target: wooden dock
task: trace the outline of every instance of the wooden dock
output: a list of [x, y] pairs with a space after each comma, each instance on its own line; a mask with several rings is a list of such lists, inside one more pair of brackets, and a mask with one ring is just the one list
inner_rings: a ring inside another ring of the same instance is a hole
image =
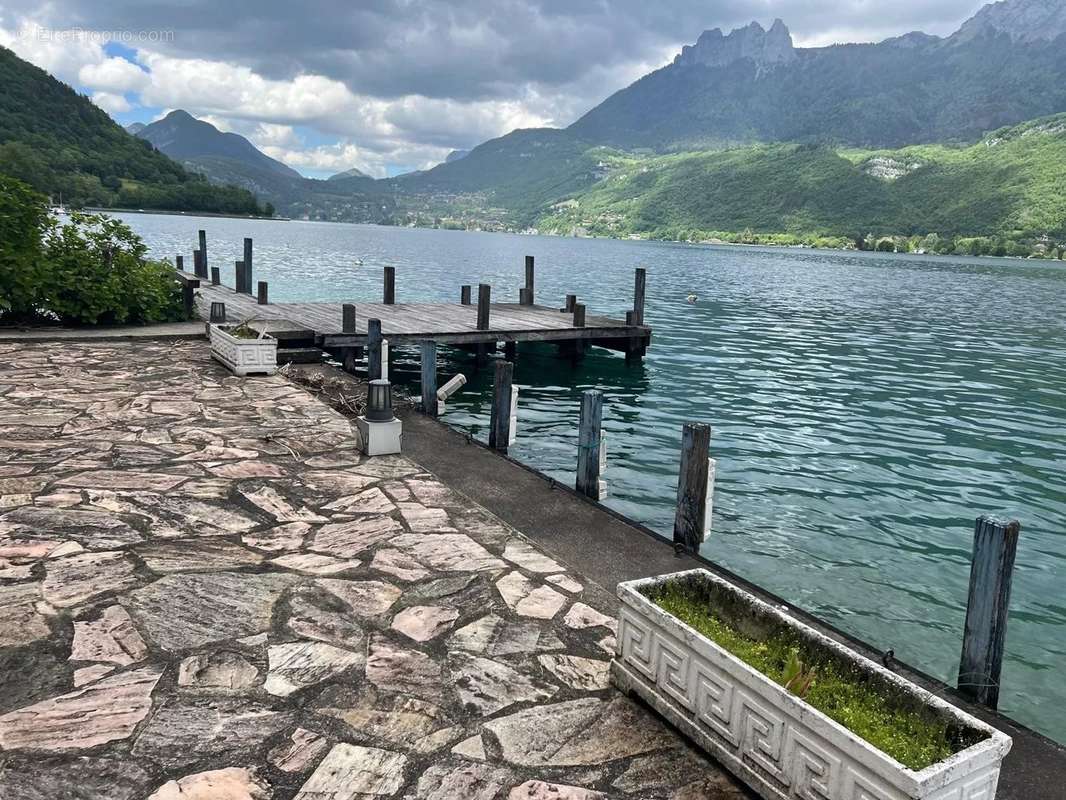
[[[269, 303], [266, 283], [260, 281], [254, 296], [250, 270], [237, 261], [235, 282], [239, 290], [222, 285], [217, 266], [208, 279], [205, 259], [194, 252], [195, 274], [183, 270], [180, 258], [176, 274], [185, 287], [187, 305], [194, 306], [204, 320], [210, 319], [213, 304], [224, 304], [226, 321], [272, 320], [271, 333], [289, 334], [288, 338], [312, 341], [320, 349], [335, 352], [367, 346], [378, 332], [371, 330], [374, 319], [380, 321], [380, 335], [393, 344], [433, 342], [438, 344], [492, 350], [500, 343], [550, 342], [579, 357], [587, 346], [598, 346], [625, 353], [628, 359], [642, 358], [650, 341], [651, 329], [643, 324], [644, 269], [637, 270], [633, 311], [627, 311], [625, 320], [587, 314], [575, 295], [568, 295], [563, 309], [533, 304], [533, 258], [526, 258], [526, 284], [517, 303], [490, 303], [491, 287], [480, 285], [474, 303], [470, 286], [461, 287], [459, 303], [395, 303], [395, 269], [385, 267], [383, 302], [357, 302]], [[246, 259], [250, 263], [250, 242], [246, 242]]]

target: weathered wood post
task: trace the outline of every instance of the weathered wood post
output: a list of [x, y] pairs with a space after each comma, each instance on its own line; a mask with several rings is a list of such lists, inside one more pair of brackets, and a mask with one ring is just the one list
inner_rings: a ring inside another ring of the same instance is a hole
[[517, 353], [517, 341], [505, 341], [504, 348], [505, 359], [512, 362], [516, 361]]
[[573, 327], [578, 328], [583, 328], [586, 324], [586, 306], [583, 304], [575, 304], [573, 308]]
[[[578, 328], [584, 328], [586, 325], [586, 305], [578, 303], [573, 306], [573, 327]], [[574, 339], [571, 344], [569, 350], [572, 360], [577, 361], [584, 358], [586, 350], [586, 340], [582, 339]]]
[[225, 302], [212, 302], [210, 308], [210, 313], [209, 322], [217, 324], [222, 324], [226, 322], [226, 317]]
[[356, 306], [353, 304], [342, 304], [342, 333], [347, 334], [356, 334]]
[[525, 293], [521, 300], [523, 305], [534, 305], [534, 292], [535, 276], [534, 257], [528, 254], [525, 258]]
[[968, 601], [958, 679], [959, 691], [973, 700], [994, 709], [998, 706], [1001, 667], [1003, 658], [1014, 565], [1020, 531], [1019, 521], [1006, 522], [983, 516], [976, 520], [970, 578]]
[[201, 228], [198, 232], [198, 238], [200, 257], [201, 262], [200, 267], [202, 271], [201, 276], [206, 278], [208, 275], [208, 257], [206, 231]]
[[703, 423], [685, 423], [683, 428], [681, 458], [673, 536], [673, 541], [693, 553], [697, 553], [706, 536], [708, 497], [710, 426]]
[[263, 281], [259, 281], [257, 285], [257, 304], [264, 305], [268, 304], [268, 282]]
[[220, 267], [211, 267], [211, 283], [216, 286], [220, 284], [221, 280], [220, 275]]
[[193, 274], [199, 277], [201, 274], [201, 252], [198, 250], [194, 250], [192, 254], [193, 256]]
[[395, 304], [395, 267], [385, 266], [384, 271], [383, 296], [383, 303], [387, 305], [391, 305]]
[[437, 346], [435, 341], [430, 340], [422, 342], [420, 346], [421, 354], [421, 376], [422, 412], [432, 417], [438, 417], [437, 356]]
[[634, 304], [634, 325], [644, 325], [645, 294], [646, 292], [646, 268], [636, 268], [635, 273]]
[[382, 378], [382, 338], [381, 321], [377, 319], [368, 319], [368, 339], [367, 343], [368, 365], [368, 380], [376, 380]]
[[514, 365], [506, 360], [496, 360], [495, 365], [493, 402], [491, 407], [489, 437], [489, 446], [498, 451], [506, 453], [510, 444], [512, 432], [511, 427], [511, 420]]
[[184, 281], [182, 285], [183, 302], [186, 316], [191, 319], [195, 310], [195, 289], [194, 282], [188, 281]]
[[183, 256], [181, 255], [176, 255], [175, 260], [176, 267], [177, 271], [184, 271]]
[[246, 293], [251, 294], [253, 283], [253, 242], [251, 237], [245, 237], [243, 243], [243, 261], [244, 277], [243, 286]]
[[477, 312], [477, 330], [489, 330], [491, 286], [487, 284], [479, 284]]
[[471, 292], [471, 285], [461, 285], [461, 305], [472, 305]]
[[239, 260], [235, 262], [235, 274], [234, 291], [237, 293], [245, 293], [244, 282], [245, 277], [244, 270], [244, 262]]
[[566, 297], [564, 307], [561, 311], [568, 312], [573, 312], [574, 308], [577, 303], [577, 294], [567, 294]]
[[605, 486], [601, 480], [602, 420], [602, 392], [598, 390], [585, 390], [582, 395], [579, 424], [577, 470], [575, 484], [576, 491], [595, 500], [599, 500], [605, 493]]
[[519, 305], [533, 305], [529, 288], [521, 287], [519, 291]]

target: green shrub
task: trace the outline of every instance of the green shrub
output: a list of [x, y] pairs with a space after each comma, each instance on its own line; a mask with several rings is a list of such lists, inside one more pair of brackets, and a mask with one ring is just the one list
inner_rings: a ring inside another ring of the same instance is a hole
[[166, 263], [145, 260], [147, 247], [123, 222], [101, 215], [73, 213], [66, 224], [50, 224], [44, 237], [43, 250], [45, 267], [41, 294], [45, 307], [67, 324], [111, 324], [174, 321], [184, 317], [180, 286]]
[[38, 305], [41, 280], [41, 236], [48, 219], [45, 198], [32, 190], [23, 182], [0, 174], [0, 314], [22, 318], [34, 316]]

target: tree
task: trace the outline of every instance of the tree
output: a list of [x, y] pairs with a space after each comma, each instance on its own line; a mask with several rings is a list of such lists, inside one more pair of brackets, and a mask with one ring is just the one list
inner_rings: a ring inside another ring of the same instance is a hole
[[38, 307], [41, 278], [41, 235], [48, 219], [46, 200], [23, 182], [0, 174], [0, 313], [16, 317], [29, 317], [34, 315]]

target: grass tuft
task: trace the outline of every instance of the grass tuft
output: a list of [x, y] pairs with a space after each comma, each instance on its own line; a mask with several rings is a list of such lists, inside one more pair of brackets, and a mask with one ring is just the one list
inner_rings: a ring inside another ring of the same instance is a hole
[[905, 766], [917, 771], [943, 760], [971, 743], [956, 740], [948, 729], [947, 721], [930, 712], [906, 706], [860, 672], [829, 658], [798, 637], [783, 631], [758, 639], [747, 636], [712, 613], [705, 590], [688, 582], [670, 581], [646, 594], [652, 602], [708, 638], [750, 666], [782, 685], [786, 682], [785, 672], [791, 655], [797, 648], [804, 664], [815, 668], [815, 679], [803, 699], [812, 706]]

